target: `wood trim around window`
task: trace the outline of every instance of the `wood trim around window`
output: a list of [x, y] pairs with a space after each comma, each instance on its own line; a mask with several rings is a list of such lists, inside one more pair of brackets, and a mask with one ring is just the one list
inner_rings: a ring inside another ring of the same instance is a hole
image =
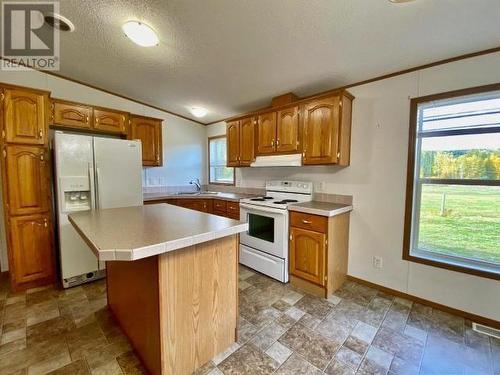
[[227, 138], [226, 135], [220, 135], [218, 136], [208, 137], [207, 150], [208, 156], [207, 161], [208, 159], [208, 184], [211, 185], [235, 186], [235, 168], [231, 168], [233, 169], [233, 179], [232, 183], [228, 183], [214, 182], [211, 181], [210, 172], [210, 141], [215, 139], [226, 138]]
[[500, 274], [447, 263], [415, 256], [411, 254], [411, 231], [413, 211], [413, 195], [414, 179], [415, 157], [415, 151], [417, 136], [416, 132], [417, 120], [417, 111], [419, 103], [445, 99], [500, 90], [500, 83], [469, 88], [415, 98], [411, 99], [410, 108], [408, 151], [406, 193], [404, 226], [403, 249], [403, 259], [409, 261], [440, 268], [496, 280], [500, 280]]

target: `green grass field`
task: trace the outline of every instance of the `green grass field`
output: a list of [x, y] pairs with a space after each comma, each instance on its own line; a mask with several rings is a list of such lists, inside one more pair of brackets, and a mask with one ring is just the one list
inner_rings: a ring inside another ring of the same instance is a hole
[[[500, 187], [457, 186], [441, 185], [424, 185], [422, 192], [418, 248], [440, 253], [468, 257], [500, 264]], [[445, 208], [444, 214], [441, 213], [441, 204], [443, 193], [446, 193]]]

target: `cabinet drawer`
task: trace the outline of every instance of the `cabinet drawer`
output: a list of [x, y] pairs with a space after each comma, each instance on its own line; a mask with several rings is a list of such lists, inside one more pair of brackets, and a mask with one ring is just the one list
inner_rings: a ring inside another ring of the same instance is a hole
[[240, 217], [239, 202], [227, 202], [227, 216], [233, 219], [239, 220]]
[[327, 233], [328, 225], [328, 218], [326, 217], [315, 215], [291, 211], [290, 214], [290, 224], [291, 226], [305, 229], [322, 233]]
[[226, 214], [226, 210], [227, 202], [223, 200], [214, 200], [213, 203], [213, 211], [216, 213]]

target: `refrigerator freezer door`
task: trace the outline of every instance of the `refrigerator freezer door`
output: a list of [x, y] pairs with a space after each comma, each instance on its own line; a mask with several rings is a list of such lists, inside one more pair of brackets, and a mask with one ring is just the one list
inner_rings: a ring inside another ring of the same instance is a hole
[[67, 217], [69, 212], [81, 210], [85, 205], [82, 201], [87, 200], [87, 208], [92, 208], [94, 203], [90, 198], [93, 194], [93, 177], [90, 172], [93, 165], [93, 150], [92, 137], [56, 132], [54, 138], [56, 173], [57, 209], [59, 232], [60, 258], [63, 286], [71, 286], [70, 279], [76, 277], [98, 271], [98, 260], [87, 245], [69, 222]]
[[96, 199], [98, 209], [114, 208], [143, 205], [142, 178], [142, 166], [141, 143], [137, 141], [131, 141], [107, 138], [94, 138], [94, 146]]

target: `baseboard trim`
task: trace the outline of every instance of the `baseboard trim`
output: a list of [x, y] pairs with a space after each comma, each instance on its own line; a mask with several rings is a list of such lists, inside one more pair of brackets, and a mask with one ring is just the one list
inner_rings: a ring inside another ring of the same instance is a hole
[[415, 296], [393, 289], [386, 287], [352, 276], [348, 275], [347, 279], [390, 294], [400, 297], [425, 305], [456, 315], [460, 316], [471, 321], [485, 325], [493, 328], [500, 329], [500, 321], [484, 317], [461, 310], [457, 309], [431, 301]]

